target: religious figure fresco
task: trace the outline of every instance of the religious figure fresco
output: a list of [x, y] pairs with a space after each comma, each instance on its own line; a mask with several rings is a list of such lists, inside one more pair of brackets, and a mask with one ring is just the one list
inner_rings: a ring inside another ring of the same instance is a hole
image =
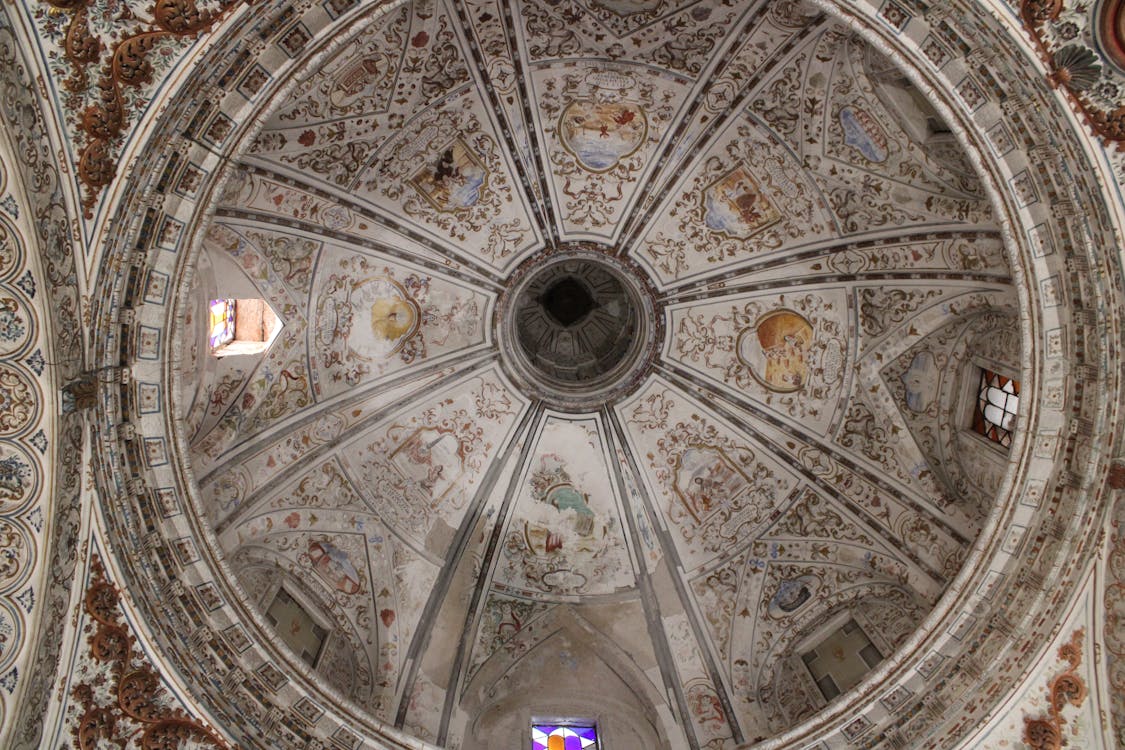
[[624, 552], [616, 519], [603, 508], [592, 505], [590, 496], [573, 478], [563, 458], [556, 453], [544, 453], [527, 480], [530, 492], [520, 504], [505, 543], [505, 553], [510, 571], [499, 575], [517, 585], [544, 592], [573, 593], [585, 591], [590, 587], [607, 588], [615, 585], [614, 578], [620, 571]]
[[742, 330], [738, 336], [736, 351], [739, 361], [750, 370], [755, 379], [768, 389], [780, 393], [793, 392], [801, 389], [808, 380], [808, 357], [813, 341], [813, 328], [809, 321], [799, 314], [787, 309], [779, 309], [764, 314], [752, 326]]
[[736, 239], [747, 239], [758, 231], [780, 221], [781, 215], [761, 190], [758, 184], [744, 167], [739, 166], [721, 177], [704, 190], [702, 197], [703, 221], [708, 228]]
[[360, 575], [348, 556], [345, 552], [326, 540], [309, 542], [307, 551], [310, 562], [314, 570], [327, 584], [336, 590], [350, 595], [359, 594], [362, 588]]
[[705, 446], [696, 446], [688, 449], [679, 457], [675, 478], [674, 491], [696, 526], [702, 526], [715, 514], [721, 512], [729, 516], [731, 509], [738, 506], [740, 497], [748, 490], [751, 484], [750, 480], [729, 458], [723, 450]]
[[439, 211], [454, 212], [469, 209], [478, 203], [487, 184], [488, 172], [482, 161], [462, 139], [458, 138], [440, 150], [410, 178], [410, 184]]
[[460, 443], [450, 428], [421, 428], [413, 433], [390, 454], [389, 462], [403, 478], [435, 503], [445, 497], [464, 474], [464, 467]]
[[888, 139], [882, 128], [874, 118], [865, 110], [849, 106], [840, 109], [839, 120], [844, 132], [845, 144], [851, 147], [861, 154], [863, 158], [872, 163], [881, 163], [887, 160], [888, 154]]
[[623, 102], [574, 101], [567, 105], [560, 118], [559, 132], [562, 143], [575, 157], [584, 168], [592, 172], [603, 172], [612, 169], [619, 161], [635, 152], [643, 143], [647, 133], [647, 118], [645, 112], [639, 105]]
[[539, 468], [532, 474], [530, 481], [534, 498], [544, 505], [552, 507], [554, 512], [536, 512], [536, 518], [525, 522], [525, 536], [530, 549], [539, 554], [548, 554], [565, 546], [577, 549], [588, 548], [594, 529], [596, 516], [589, 503], [589, 497], [574, 485], [561, 457], [554, 454], [547, 454], [542, 457]]

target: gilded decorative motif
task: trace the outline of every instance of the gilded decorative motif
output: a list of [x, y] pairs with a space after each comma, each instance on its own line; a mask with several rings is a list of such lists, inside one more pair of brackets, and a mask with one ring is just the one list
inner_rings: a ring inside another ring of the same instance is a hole
[[1073, 0], [1020, 0], [1020, 17], [1042, 59], [1050, 72], [1047, 79], [1051, 86], [1060, 89], [1096, 135], [1112, 142], [1125, 141], [1125, 23], [1125, 4], [1120, 0], [1102, 0], [1091, 11], [1088, 3], [1080, 3]]
[[89, 619], [85, 626], [88, 650], [85, 663], [76, 676], [70, 693], [80, 713], [72, 729], [75, 746], [81, 750], [94, 750], [112, 745], [122, 748], [136, 747], [142, 750], [161, 750], [186, 744], [196, 747], [232, 750], [225, 740], [199, 720], [173, 705], [163, 686], [163, 679], [135, 643], [135, 639], [121, 614], [119, 594], [106, 577], [100, 558], [94, 556], [91, 567], [91, 576], [83, 601], [84, 612]]
[[[77, 103], [89, 96], [92, 101], [82, 110], [77, 129], [86, 137], [79, 156], [78, 175], [85, 189], [83, 204], [87, 218], [92, 218], [94, 206], [102, 189], [114, 179], [117, 171], [117, 149], [135, 110], [136, 97], [144, 97], [143, 91], [154, 79], [155, 68], [150, 56], [170, 41], [194, 39], [209, 31], [240, 4], [242, 0], [220, 0], [216, 8], [202, 8], [193, 0], [162, 0], [147, 10], [136, 14], [128, 7], [114, 18], [120, 27], [107, 29], [94, 22], [94, 14], [98, 9], [98, 0], [43, 0], [54, 9], [71, 14], [64, 38], [63, 49], [72, 73], [65, 85]], [[92, 90], [89, 81], [92, 71], [97, 78]], [[126, 96], [126, 86], [135, 92]]]
[[1068, 722], [1062, 711], [1068, 706], [1080, 707], [1089, 693], [1083, 677], [1077, 671], [1082, 662], [1082, 648], [1086, 628], [1078, 628], [1072, 635], [1070, 641], [1059, 648], [1058, 658], [1068, 664], [1068, 668], [1051, 679], [1048, 685], [1048, 707], [1047, 716], [1038, 718], [1025, 717], [1023, 741], [1033, 750], [1058, 750], [1069, 745], [1064, 729]]

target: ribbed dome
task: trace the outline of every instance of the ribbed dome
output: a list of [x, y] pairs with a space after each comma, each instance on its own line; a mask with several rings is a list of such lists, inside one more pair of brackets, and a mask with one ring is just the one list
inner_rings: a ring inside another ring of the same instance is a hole
[[[298, 72], [236, 158], [203, 239], [182, 321], [179, 400], [204, 517], [260, 623], [336, 691], [376, 718], [428, 741], [470, 748], [523, 741], [527, 716], [595, 719], [617, 747], [721, 747], [778, 734], [826, 705], [832, 695], [813, 661], [841, 626], [859, 627], [878, 663], [910, 637], [959, 571], [1007, 467], [1007, 449], [971, 432], [972, 390], [983, 362], [1017, 380], [1021, 372], [1015, 293], [994, 213], [961, 148], [933, 106], [882, 56], [808, 5], [777, 1], [753, 13], [740, 4], [592, 1], [575, 14], [550, 1], [528, 0], [509, 16], [487, 5], [420, 2], [387, 8]], [[210, 300], [262, 298], [281, 320], [281, 331], [262, 354], [214, 356], [205, 337]], [[867, 668], [831, 678], [845, 691]]]

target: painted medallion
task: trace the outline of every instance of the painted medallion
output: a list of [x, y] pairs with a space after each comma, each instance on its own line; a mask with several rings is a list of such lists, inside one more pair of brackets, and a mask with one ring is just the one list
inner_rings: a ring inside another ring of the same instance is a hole
[[314, 541], [309, 543], [307, 551], [311, 565], [318, 575], [331, 587], [346, 594], [352, 595], [360, 593], [362, 588], [360, 575], [348, 555], [344, 551], [327, 541]]
[[360, 329], [356, 328], [351, 345], [359, 357], [370, 360], [389, 357], [396, 353], [410, 337], [417, 332], [420, 322], [420, 312], [416, 302], [410, 298], [404, 288], [392, 279], [385, 277], [373, 277], [357, 284], [352, 290], [351, 299], [353, 313], [359, 321], [365, 312], [368, 318], [370, 338], [363, 336]]
[[333, 107], [340, 109], [346, 108], [350, 105], [373, 83], [378, 79], [381, 73], [381, 65], [378, 57], [364, 57], [347, 65], [337, 74], [333, 80], [329, 94], [329, 99]]
[[478, 155], [461, 139], [457, 137], [423, 165], [409, 180], [410, 184], [431, 204], [439, 211], [452, 212], [468, 210], [480, 201], [481, 195], [487, 184], [488, 172]]
[[707, 228], [735, 239], [747, 239], [757, 232], [779, 221], [782, 216], [761, 190], [758, 184], [744, 167], [739, 166], [724, 175], [706, 188], [702, 196], [703, 220]]
[[813, 340], [813, 327], [804, 317], [788, 309], [778, 309], [762, 315], [753, 326], [743, 329], [739, 334], [736, 347], [736, 354], [739, 360], [763, 386], [772, 391], [780, 393], [793, 392], [803, 388], [808, 378], [808, 358]]
[[624, 102], [596, 102], [583, 100], [571, 102], [562, 112], [559, 128], [560, 138], [564, 146], [578, 161], [582, 167], [591, 172], [605, 172], [616, 166], [620, 160], [636, 152], [643, 143], [647, 133], [647, 118], [643, 109], [635, 104]]
[[882, 128], [867, 111], [849, 106], [845, 106], [840, 110], [839, 119], [844, 132], [845, 144], [853, 148], [866, 160], [873, 163], [882, 163], [888, 158], [888, 141], [885, 133]]

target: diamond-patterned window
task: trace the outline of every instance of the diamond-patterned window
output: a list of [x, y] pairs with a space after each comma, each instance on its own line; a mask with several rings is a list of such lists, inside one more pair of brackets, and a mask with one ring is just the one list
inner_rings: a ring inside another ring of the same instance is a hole
[[532, 729], [532, 750], [598, 750], [599, 746], [596, 726], [592, 724], [552, 723], [554, 724], [533, 724]]
[[976, 406], [974, 413], [972, 427], [975, 432], [1004, 447], [1010, 447], [1018, 413], [1020, 382], [981, 367]]

